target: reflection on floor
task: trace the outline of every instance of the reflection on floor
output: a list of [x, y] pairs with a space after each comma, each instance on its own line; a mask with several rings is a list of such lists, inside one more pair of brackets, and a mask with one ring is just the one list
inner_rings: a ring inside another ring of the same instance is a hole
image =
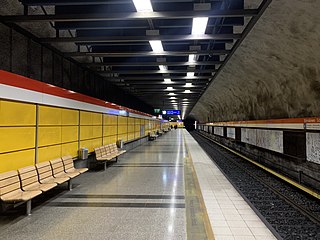
[[59, 187], [35, 199], [32, 215], [27, 217], [23, 215], [25, 211], [23, 207], [11, 210], [0, 216], [0, 239], [30, 240], [43, 239], [73, 239], [77, 240], [86, 239], [149, 239], [162, 239], [169, 240], [188, 239], [195, 240], [206, 239], [218, 239], [275, 239], [270, 232], [218, 169], [186, 130], [173, 130], [154, 141], [146, 143], [128, 152], [119, 158], [118, 162], [112, 165], [105, 171], [90, 171], [80, 176], [74, 180], [74, 189], [70, 192], [66, 190], [66, 186]]
[[9, 212], [0, 217], [0, 223], [1, 239], [34, 239], [152, 239], [186, 239], [186, 227], [183, 166], [186, 153], [181, 131], [172, 131], [154, 141], [145, 144], [123, 155], [117, 163], [109, 167], [106, 172], [102, 171], [94, 171], [86, 173], [74, 180], [75, 188], [70, 192], [57, 189], [51, 192], [52, 197], [46, 197], [46, 202], [38, 200], [40, 204], [33, 209], [33, 213], [30, 217], [18, 216], [23, 212]]

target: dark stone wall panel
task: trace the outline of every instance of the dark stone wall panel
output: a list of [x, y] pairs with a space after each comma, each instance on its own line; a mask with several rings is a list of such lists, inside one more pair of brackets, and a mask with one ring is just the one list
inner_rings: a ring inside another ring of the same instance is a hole
[[53, 67], [54, 71], [53, 75], [54, 79], [53, 78], [54, 85], [58, 86], [62, 86], [62, 59], [60, 55], [54, 54], [53, 57]]
[[6, 56], [4, 57], [0, 57], [0, 69], [7, 70], [5, 71], [10, 71], [10, 59], [11, 51], [10, 53], [11, 48], [10, 41], [11, 36], [10, 33], [10, 28], [0, 23], [0, 56]]
[[63, 70], [62, 68], [63, 74], [63, 88], [70, 89], [71, 89], [71, 66], [70, 61], [69, 61], [65, 59], [63, 59]]
[[32, 41], [30, 41], [29, 44], [29, 65], [28, 67], [29, 77], [36, 80], [41, 80], [41, 45]]
[[12, 72], [18, 74], [26, 76], [28, 76], [28, 40], [26, 37], [19, 33], [13, 30], [12, 35]]
[[53, 82], [53, 70], [52, 65], [53, 67], [53, 61], [52, 52], [46, 48], [43, 48], [43, 80], [44, 82], [52, 84]]

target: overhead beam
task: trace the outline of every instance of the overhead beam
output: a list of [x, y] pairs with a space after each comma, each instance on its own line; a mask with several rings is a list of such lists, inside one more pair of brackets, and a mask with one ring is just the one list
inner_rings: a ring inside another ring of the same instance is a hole
[[164, 19], [179, 19], [201, 17], [221, 18], [232, 17], [245, 17], [243, 16], [252, 17], [258, 15], [258, 10], [254, 9], [245, 9], [243, 10], [221, 10], [199, 11], [184, 11], [142, 12], [109, 12], [101, 14], [102, 13], [75, 14], [67, 14], [45, 15], [19, 15], [1, 16], [0, 19], [1, 21], [10, 22], [56, 22], [91, 21], [112, 21], [125, 20]]
[[[175, 92], [174, 91], [175, 95], [168, 95], [168, 93], [164, 91], [155, 91], [157, 90], [149, 91], [145, 90], [143, 91], [137, 90], [141, 93], [146, 94], [152, 94], [161, 95], [169, 98], [172, 97], [181, 96], [182, 94], [186, 95], [187, 94], [182, 92], [185, 90], [180, 90], [180, 92]], [[196, 90], [191, 90], [192, 93], [188, 93], [191, 94], [199, 94], [202, 90], [203, 89], [198, 90], [200, 89], [194, 89]]]
[[157, 66], [161, 65], [170, 66], [181, 66], [200, 65], [210, 66], [213, 65], [221, 64], [224, 62], [222, 61], [198, 61], [196, 62], [191, 63], [187, 62], [113, 62], [93, 63], [83, 63], [81, 64], [87, 66], [91, 67], [108, 66], [139, 66], [137, 67], [146, 66]]
[[201, 69], [189, 70], [185, 69], [187, 70], [120, 70], [118, 71], [116, 70], [110, 71], [99, 70], [95, 71], [101, 74], [105, 74], [107, 75], [114, 74], [129, 74], [127, 75], [136, 74], [177, 74], [190, 72], [199, 73], [212, 73], [217, 72], [217, 70], [211, 69]]
[[[67, 30], [71, 29], [78, 30], [112, 30], [117, 29], [115, 30], [122, 29], [146, 29], [146, 30], [150, 28], [149, 25], [136, 25], [136, 26], [125, 24], [127, 25], [117, 26], [119, 25], [108, 24], [108, 25], [101, 21], [97, 21], [99, 22], [65, 22], [61, 23], [57, 22], [55, 26], [56, 29], [63, 30]], [[173, 25], [158, 25], [157, 28], [160, 29], [168, 29], [175, 28], [173, 29], [182, 28], [189, 28], [192, 26], [189, 24], [180, 24], [176, 25], [172, 24]], [[223, 22], [215, 25], [213, 24], [209, 24], [206, 26], [210, 28], [214, 27], [235, 26], [243, 26], [243, 23], [229, 23]], [[112, 23], [114, 22], [109, 22]]]
[[[80, 43], [75, 42], [75, 44], [80, 45], [86, 45], [105, 46], [127, 46], [129, 45], [125, 42], [126, 43], [116, 42], [109, 42], [111, 43], [105, 42], [78, 42]], [[193, 44], [193, 42], [191, 41], [177, 41], [169, 42], [162, 43], [166, 45], [164, 46], [172, 46], [177, 45], [181, 46], [183, 45], [188, 46]], [[131, 41], [130, 46], [144, 46], [148, 45], [149, 47], [149, 42], [145, 41], [146, 42], [132, 42]], [[216, 43], [225, 43], [227, 42], [232, 43], [233, 41], [233, 39], [229, 39], [231, 40], [215, 40]], [[206, 47], [208, 43], [207, 40], [202, 40], [204, 41], [198, 41], [198, 45], [206, 45]]]
[[[113, 82], [116, 84], [128, 84], [131, 86], [136, 86], [141, 85], [145, 86], [149, 85], [154, 86], [166, 86], [166, 87], [170, 86], [175, 87], [173, 86], [178, 86], [185, 85], [186, 81], [181, 80], [177, 81], [171, 81], [173, 82], [169, 83], [170, 84], [164, 83], [163, 79], [162, 81], [156, 80], [158, 81], [147, 81], [143, 80], [145, 81], [139, 81], [121, 82]], [[208, 80], [204, 80], [200, 79], [201, 80], [195, 80], [193, 83], [196, 85], [200, 85], [204, 86], [205, 85], [209, 82]]]
[[99, 36], [77, 37], [64, 37], [58, 38], [60, 37], [48, 38], [40, 38], [40, 41], [44, 43], [72, 42], [81, 43], [88, 42], [92, 43], [107, 42], [123, 42], [127, 43], [132, 42], [145, 42], [154, 40], [169, 41], [183, 41], [206, 40], [221, 40], [236, 39], [240, 39], [242, 35], [240, 34], [204, 34], [200, 35], [169, 35], [149, 36], [151, 35], [145, 36]]
[[191, 54], [202, 55], [223, 55], [228, 54], [231, 52], [228, 50], [209, 50], [207, 51], [166, 51], [158, 53], [156, 53], [153, 51], [128, 52], [72, 52], [68, 53], [66, 52], [65, 51], [64, 56], [69, 57], [80, 57], [84, 56], [105, 57], [136, 57], [157, 56], [187, 56]]
[[160, 85], [162, 86], [153, 87], [153, 85], [139, 86], [141, 85], [135, 85], [134, 88], [140, 91], [148, 91], [152, 90], [153, 91], [155, 90], [164, 91], [164, 93], [168, 93], [173, 92], [173, 93], [186, 90], [187, 89], [191, 90], [192, 92], [192, 89], [202, 89], [205, 87], [202, 85], [194, 85], [191, 87], [185, 87], [184, 85], [174, 86], [174, 90], [169, 91], [166, 87], [168, 86], [164, 84]]
[[[22, 0], [23, 5], [34, 6], [49, 6], [53, 5], [58, 6], [62, 6], [83, 5], [105, 5], [124, 4], [128, 4], [132, 3], [132, 0], [81, 0], [67, 0], [69, 1], [63, 0]], [[193, 2], [193, 0], [153, 0], [153, 2], [161, 3], [176, 2]]]
[[[162, 80], [166, 77], [162, 76], [146, 76], [140, 77], [142, 76], [129, 77], [126, 76], [122, 77], [111, 77], [107, 79], [110, 80], [126, 80], [124, 81], [141, 80], [152, 81], [155, 80]], [[212, 76], [196, 76], [192, 77], [180, 76], [171, 76], [167, 78], [169, 78], [173, 80], [176, 79], [186, 80], [190, 80], [205, 79], [212, 78]], [[102, 73], [101, 75], [103, 75]]]

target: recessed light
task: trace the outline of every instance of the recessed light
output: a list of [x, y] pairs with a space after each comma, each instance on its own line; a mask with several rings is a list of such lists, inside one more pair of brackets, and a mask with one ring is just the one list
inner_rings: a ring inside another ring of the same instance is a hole
[[187, 77], [194, 77], [195, 75], [195, 73], [193, 72], [188, 72], [187, 75]]
[[139, 12], [153, 12], [153, 10], [150, 0], [133, 0], [133, 2], [138, 13]]
[[192, 30], [192, 34], [195, 35], [205, 34], [205, 32], [207, 25], [208, 21], [208, 17], [195, 17], [197, 18], [193, 18]]
[[153, 51], [157, 53], [160, 53], [164, 51], [162, 44], [163, 43], [159, 40], [153, 40], [149, 41], [149, 42]]
[[195, 62], [196, 60], [196, 55], [194, 54], [190, 54], [188, 58], [188, 62], [191, 63]]
[[167, 69], [169, 68], [165, 65], [159, 65], [159, 69], [163, 71], [169, 70]]

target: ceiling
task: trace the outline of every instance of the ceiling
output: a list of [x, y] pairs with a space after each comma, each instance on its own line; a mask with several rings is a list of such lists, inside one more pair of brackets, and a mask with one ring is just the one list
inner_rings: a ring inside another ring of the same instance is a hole
[[[38, 32], [39, 41], [53, 46], [63, 52], [64, 56], [72, 58], [103, 76], [107, 79], [155, 108], [168, 109], [182, 109], [182, 119], [186, 116], [210, 84], [216, 77], [257, 21], [272, 0], [204, 0], [200, 1], [184, 0], [151, 0], [151, 6], [145, 0], [97, 0], [93, 1], [79, 0], [20, 0], [24, 7], [24, 15], [3, 16], [2, 20], [24, 26], [35, 23], [50, 23], [51, 28], [55, 29], [55, 37], [50, 34], [43, 36], [43, 32]], [[33, 14], [33, 7], [41, 7], [42, 13]], [[59, 46], [70, 46], [70, 44], [77, 47], [68, 48]]]

